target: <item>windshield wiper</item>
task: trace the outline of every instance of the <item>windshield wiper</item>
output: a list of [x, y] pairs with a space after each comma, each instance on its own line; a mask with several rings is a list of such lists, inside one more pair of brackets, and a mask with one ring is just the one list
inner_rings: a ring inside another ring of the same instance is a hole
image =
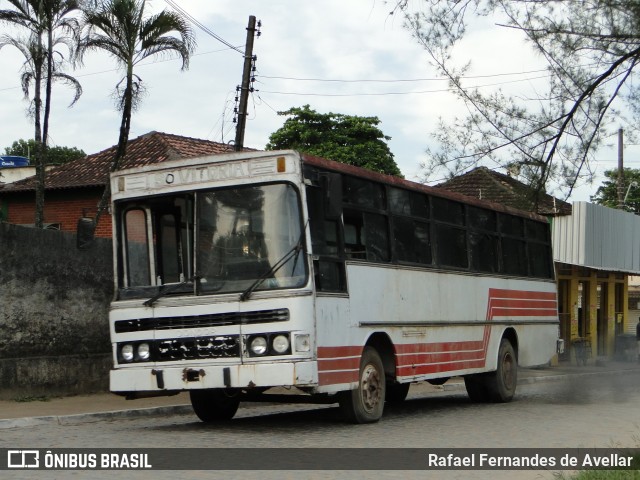
[[285, 265], [288, 261], [297, 256], [303, 247], [302, 240], [302, 235], [298, 243], [286, 253], [267, 271], [253, 282], [240, 296], [240, 301], [247, 301], [251, 295], [266, 279], [274, 274]]
[[190, 283], [194, 279], [188, 279], [190, 280], [185, 280], [171, 286], [163, 290], [161, 290], [155, 295], [144, 302], [143, 305], [150, 307], [160, 298], [177, 290], [181, 287]]

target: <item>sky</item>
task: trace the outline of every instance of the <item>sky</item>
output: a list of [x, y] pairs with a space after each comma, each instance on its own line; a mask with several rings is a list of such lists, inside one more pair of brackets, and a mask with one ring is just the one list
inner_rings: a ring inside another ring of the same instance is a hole
[[[413, 180], [420, 178], [425, 148], [435, 142], [431, 136], [441, 116], [445, 119], [464, 114], [464, 108], [447, 89], [446, 82], [438, 79], [434, 68], [429, 65], [427, 55], [403, 25], [401, 16], [389, 16], [390, 4], [383, 0], [326, 0], [315, 2], [292, 0], [274, 0], [259, 2], [248, 0], [178, 0], [181, 7], [219, 37], [243, 52], [249, 15], [253, 15], [261, 22], [260, 35], [254, 42], [254, 53], [257, 57], [255, 90], [250, 99], [244, 146], [262, 149], [267, 144], [269, 135], [282, 126], [285, 119], [276, 112], [308, 104], [316, 111], [379, 117], [379, 129], [390, 137], [389, 146], [405, 178]], [[156, 131], [222, 142], [234, 141], [235, 135], [233, 117], [236, 89], [242, 78], [243, 55], [197, 27], [193, 26], [198, 44], [187, 71], [180, 71], [180, 60], [165, 58], [144, 61], [136, 71], [147, 91], [140, 108], [133, 115], [130, 138]], [[69, 109], [72, 92], [62, 84], [54, 86], [49, 145], [76, 147], [91, 155], [117, 143], [120, 118], [111, 95], [122, 75], [113, 59], [99, 52], [87, 55], [82, 67], [70, 72], [82, 83], [83, 93], [79, 101]], [[455, 53], [462, 63], [473, 60], [468, 84], [528, 95], [543, 87], [540, 70], [545, 67], [515, 32], [500, 28], [487, 20], [477, 23]], [[19, 78], [22, 59], [18, 51], [7, 45], [0, 53], [0, 152], [20, 138], [33, 138], [32, 120], [26, 116], [28, 102], [23, 99]], [[603, 153], [597, 169], [601, 173], [616, 166], [614, 149]], [[570, 200], [587, 200], [601, 182], [601, 177], [594, 185], [578, 189]], [[172, 8], [163, 0], [149, 0], [149, 12]], [[0, 8], [8, 8], [8, 3], [0, 0]], [[443, 179], [432, 178], [430, 184]]]

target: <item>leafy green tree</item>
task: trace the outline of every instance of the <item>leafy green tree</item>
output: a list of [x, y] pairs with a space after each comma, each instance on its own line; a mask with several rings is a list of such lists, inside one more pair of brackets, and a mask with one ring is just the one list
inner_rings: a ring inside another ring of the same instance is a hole
[[[79, 82], [73, 77], [63, 72], [62, 67], [65, 62], [64, 50], [59, 49], [64, 45], [69, 56], [73, 54], [78, 23], [71, 15], [80, 8], [77, 0], [8, 0], [13, 9], [0, 11], [0, 22], [13, 25], [28, 33], [27, 37], [18, 35], [14, 37], [5, 34], [0, 37], [0, 48], [10, 45], [18, 49], [25, 58], [21, 75], [22, 91], [28, 99], [30, 89], [33, 84], [33, 103], [29, 113], [34, 116], [34, 137], [35, 145], [34, 154], [36, 170], [36, 194], [35, 225], [40, 229], [43, 225], [45, 182], [45, 171], [52, 93], [52, 86], [55, 81], [61, 81], [72, 87], [76, 91], [72, 104], [78, 100], [82, 92]], [[45, 90], [44, 95], [44, 108], [42, 92], [43, 81]]]
[[[482, 163], [504, 168], [518, 164], [521, 177], [532, 185], [534, 194], [544, 191], [547, 184], [558, 185], [568, 197], [578, 182], [592, 182], [594, 172], [590, 168], [595, 153], [608, 136], [607, 126], [624, 127], [629, 134], [638, 124], [640, 90], [636, 80], [640, 58], [640, 3], [634, 0], [447, 0], [436, 2], [416, 2], [397, 0], [393, 13], [402, 13], [413, 36], [427, 52], [429, 61], [449, 83], [450, 88], [467, 107], [469, 114], [441, 124], [436, 133], [437, 146], [429, 150], [425, 170], [427, 176], [455, 175]], [[470, 30], [469, 25], [481, 17], [489, 17], [495, 25], [520, 32], [534, 52], [546, 61], [549, 78], [549, 91], [539, 93], [538, 98], [506, 94], [500, 90], [486, 93], [466, 86], [465, 74], [469, 73], [470, 64], [456, 48]]]
[[[82, 150], [75, 147], [56, 146], [52, 147], [47, 147], [47, 153], [46, 157], [48, 165], [56, 165], [66, 163], [70, 161], [86, 157], [86, 153]], [[36, 151], [36, 141], [32, 139], [27, 140], [21, 139], [13, 142], [10, 147], [5, 147], [5, 154], [10, 155], [21, 156], [31, 158], [32, 154]]]
[[306, 153], [387, 174], [401, 176], [401, 173], [386, 142], [391, 139], [378, 128], [380, 121], [377, 117], [365, 117], [331, 113], [323, 114], [311, 109], [308, 104], [300, 108], [295, 107], [277, 114], [288, 117], [283, 126], [270, 135], [266, 150], [293, 149]]
[[[627, 197], [624, 203], [624, 209], [636, 214], [640, 214], [640, 169], [624, 168], [624, 174], [623, 195]], [[591, 198], [592, 202], [612, 208], [618, 208], [618, 170], [608, 170], [603, 173], [606, 179]]]
[[[149, 57], [177, 55], [182, 61], [182, 70], [187, 69], [190, 57], [195, 47], [195, 39], [187, 21], [181, 15], [165, 10], [155, 15], [145, 16], [146, 0], [104, 0], [97, 3], [95, 8], [91, 7], [83, 9], [83, 26], [84, 34], [80, 40], [78, 53], [80, 61], [88, 51], [106, 51], [124, 72], [124, 76], [116, 86], [117, 107], [121, 114], [120, 128], [116, 152], [111, 164], [111, 172], [116, 171], [125, 155], [133, 112], [139, 104], [143, 90], [141, 78], [134, 73], [135, 66]], [[95, 218], [96, 226], [110, 199], [110, 187], [108, 181]]]

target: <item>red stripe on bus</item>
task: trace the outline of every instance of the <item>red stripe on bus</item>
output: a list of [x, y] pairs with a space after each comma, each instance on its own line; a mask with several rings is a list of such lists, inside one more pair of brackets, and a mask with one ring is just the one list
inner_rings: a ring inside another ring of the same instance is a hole
[[318, 359], [318, 371], [333, 370], [342, 370], [353, 369], [358, 370], [360, 366], [360, 357], [353, 357], [355, 358], [341, 359]]
[[397, 376], [408, 376], [450, 372], [470, 368], [482, 368], [486, 365], [484, 358], [480, 360], [471, 360], [458, 362], [431, 364], [432, 365], [405, 366], [396, 369]]
[[531, 308], [535, 308], [552, 309], [557, 307], [557, 302], [550, 300], [524, 299], [506, 299], [496, 298], [491, 300], [491, 305], [498, 307], [510, 307]]
[[358, 382], [358, 371], [349, 371], [347, 372], [341, 371], [339, 372], [319, 372], [318, 375], [319, 385], [328, 385]]
[[485, 355], [484, 351], [480, 350], [476, 351], [453, 352], [443, 353], [429, 353], [406, 355], [397, 357], [397, 368], [409, 365], [440, 363], [445, 363], [454, 361], [471, 360], [483, 360]]
[[551, 309], [546, 310], [544, 309], [536, 309], [514, 308], [492, 308], [491, 313], [491, 318], [500, 317], [555, 317], [557, 314], [557, 310]]
[[525, 291], [521, 290], [493, 289], [489, 289], [489, 298], [492, 299], [508, 298], [513, 299], [529, 299], [552, 300], [556, 301], [556, 292]]
[[326, 346], [317, 348], [318, 357], [327, 358], [345, 357], [356, 356], [361, 356], [363, 348], [363, 346]]
[[397, 354], [428, 353], [435, 352], [447, 352], [465, 350], [475, 350], [482, 349], [483, 345], [483, 341], [461, 341], [459, 342], [420, 343], [410, 344], [401, 344], [395, 345], [396, 353]]

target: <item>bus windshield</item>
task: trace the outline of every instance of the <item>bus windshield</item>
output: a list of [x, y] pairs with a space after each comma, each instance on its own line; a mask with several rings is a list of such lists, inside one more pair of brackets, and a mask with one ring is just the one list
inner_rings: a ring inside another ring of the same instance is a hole
[[191, 291], [196, 294], [230, 293], [247, 291], [303, 287], [307, 282], [307, 268], [304, 257], [299, 194], [290, 184], [270, 184], [185, 193], [119, 203], [121, 239], [120, 260], [120, 298], [143, 298], [160, 294], [185, 293]]

